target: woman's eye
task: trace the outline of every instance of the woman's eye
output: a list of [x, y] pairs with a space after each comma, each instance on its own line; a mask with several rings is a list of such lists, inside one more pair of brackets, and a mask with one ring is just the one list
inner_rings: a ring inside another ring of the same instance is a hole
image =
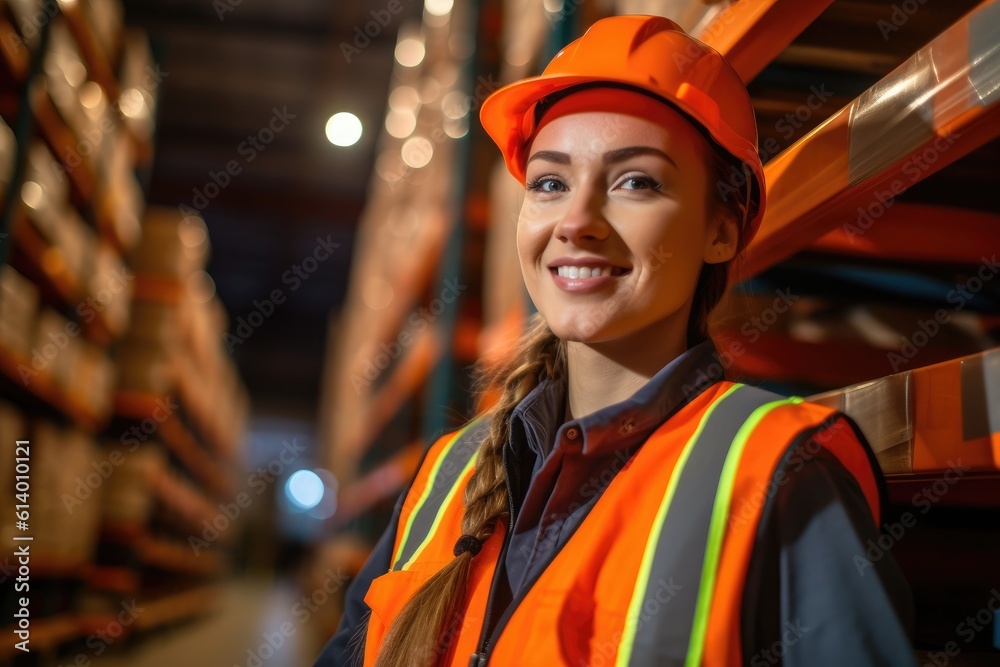
[[632, 176], [625, 179], [622, 183], [623, 188], [627, 190], [652, 189], [659, 189], [660, 184], [650, 178], [642, 176]]
[[558, 180], [551, 178], [540, 178], [528, 184], [526, 189], [531, 190], [549, 193], [562, 191], [565, 186]]

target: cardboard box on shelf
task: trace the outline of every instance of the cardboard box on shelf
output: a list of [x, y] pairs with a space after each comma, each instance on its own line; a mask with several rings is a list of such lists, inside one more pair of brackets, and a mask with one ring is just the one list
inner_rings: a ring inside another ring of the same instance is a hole
[[120, 442], [110, 441], [104, 449], [106, 458], [118, 462], [115, 474], [108, 479], [103, 498], [102, 519], [105, 523], [134, 525], [147, 523], [153, 508], [152, 484], [166, 464], [166, 457], [162, 446], [153, 439], [136, 446], [132, 445], [125, 446]]
[[119, 254], [106, 242], [101, 242], [96, 245], [92, 274], [86, 284], [89, 300], [81, 316], [86, 317], [88, 312], [101, 313], [113, 333], [120, 336], [128, 329], [134, 289], [134, 276], [127, 267]]
[[27, 217], [44, 237], [51, 243], [55, 243], [58, 238], [58, 228], [60, 224], [60, 216], [67, 204], [69, 196], [69, 180], [64, 177], [62, 169], [49, 149], [40, 141], [33, 141], [28, 149], [24, 180], [20, 190], [21, 199], [26, 208]]
[[31, 514], [30, 527], [33, 538], [33, 552], [44, 562], [64, 568], [91, 561], [98, 532], [98, 519], [101, 507], [100, 497], [102, 486], [112, 470], [106, 466], [102, 468], [95, 458], [95, 447], [91, 437], [75, 428], [65, 428], [40, 418], [34, 422], [31, 434], [33, 451], [31, 473]]
[[852, 417], [864, 433], [885, 473], [915, 473], [947, 470], [957, 464], [981, 471], [1000, 471], [1000, 347], [980, 353], [888, 376], [872, 381], [808, 397], [809, 401], [820, 403], [843, 411]]
[[[53, 244], [59, 251], [65, 265], [66, 270], [72, 277], [75, 284], [83, 288], [92, 274], [92, 262], [96, 252], [97, 242], [96, 234], [73, 207], [65, 206], [62, 210], [60, 215], [56, 217]], [[75, 308], [77, 304], [69, 304]]]
[[32, 353], [32, 363], [36, 371], [49, 373], [63, 389], [77, 393], [77, 389], [74, 385], [77, 362], [80, 351], [81, 341], [80, 337], [81, 331], [80, 325], [67, 319], [51, 308], [45, 307], [39, 312]]
[[16, 138], [7, 124], [0, 118], [0, 202], [2, 202], [13, 174], [17, 152]]
[[[141, 145], [151, 148], [153, 134], [156, 103], [160, 81], [158, 77], [149, 74], [158, 72], [152, 58], [148, 37], [145, 32], [131, 27], [124, 32], [120, 72], [120, 80], [122, 91], [120, 106], [125, 124]], [[152, 156], [141, 155], [138, 157], [146, 159]]]
[[106, 484], [118, 471], [114, 464], [101, 456], [100, 450], [89, 435], [77, 429], [69, 428], [62, 432], [64, 458], [58, 488], [53, 491], [59, 495], [61, 512], [57, 512], [58, 534], [62, 536], [56, 543], [56, 555], [61, 562], [84, 563], [92, 559], [98, 536], [102, 504], [101, 500]]
[[159, 207], [149, 207], [144, 216], [142, 239], [133, 252], [132, 265], [138, 273], [145, 273], [168, 276], [184, 279], [196, 270], [203, 269], [208, 259], [209, 247], [207, 232], [203, 221], [197, 216], [184, 216], [177, 208]]
[[9, 8], [14, 20], [12, 24], [18, 31], [17, 37], [31, 49], [37, 48], [42, 32], [36, 28], [37, 17], [45, 15], [43, 0], [7, 0], [6, 4]]
[[33, 535], [33, 554], [41, 560], [55, 561], [58, 550], [57, 539], [60, 514], [65, 514], [58, 491], [61, 487], [60, 478], [66, 472], [63, 466], [64, 454], [64, 444], [61, 428], [48, 420], [38, 419], [32, 423], [31, 436], [32, 445], [35, 450], [31, 472], [31, 486], [35, 491], [31, 496], [31, 519], [29, 524]]
[[158, 344], [169, 347], [180, 346], [180, 328], [181, 324], [177, 306], [173, 304], [166, 304], [138, 299], [132, 305], [130, 323], [127, 336], [130, 341], [140, 341], [150, 344]]
[[124, 132], [117, 131], [108, 135], [104, 141], [101, 159], [103, 177], [97, 185], [94, 207], [101, 224], [111, 232], [125, 251], [130, 251], [138, 241], [141, 235], [141, 219], [145, 205], [142, 189], [134, 171], [135, 167], [134, 152], [131, 142]]
[[80, 346], [75, 373], [76, 380], [74, 392], [78, 395], [80, 401], [86, 404], [94, 414], [105, 414], [110, 410], [113, 399], [115, 371], [115, 367], [105, 350], [87, 341], [82, 340]]
[[0, 270], [0, 345], [24, 359], [29, 358], [34, 340], [34, 327], [39, 306], [39, 292], [34, 284], [8, 265], [1, 265]]
[[142, 227], [142, 239], [135, 249], [132, 259], [132, 265], [138, 273], [143, 273], [180, 278], [185, 278], [193, 272], [204, 268], [208, 258], [208, 234], [203, 220], [195, 216], [185, 217], [177, 208], [158, 207], [147, 208]]
[[115, 63], [118, 57], [119, 42], [123, 29], [123, 23], [124, 11], [121, 3], [117, 0], [89, 0], [84, 5], [89, 24], [103, 51], [105, 57], [109, 63]]
[[100, 128], [100, 122], [87, 112], [88, 107], [93, 108], [106, 105], [106, 95], [97, 83], [89, 80], [89, 74], [79, 48], [62, 16], [56, 15], [50, 30], [49, 43], [43, 68], [45, 86], [62, 119], [76, 137], [76, 145], [59, 146], [57, 157], [69, 168], [74, 168], [84, 161], [92, 168], [96, 167], [101, 144], [106, 133]]
[[[23, 455], [17, 451], [16, 441], [28, 439], [24, 417], [16, 406], [0, 399], [0, 492], [0, 496], [9, 500], [13, 504], [16, 490], [15, 481], [17, 458]], [[13, 527], [16, 517], [13, 511], [8, 511], [0, 514], [0, 534], [4, 533], [4, 527]], [[29, 442], [28, 450], [29, 466], [31, 457], [31, 446]], [[11, 544], [9, 539], [4, 543]]]
[[117, 355], [117, 385], [120, 390], [161, 394], [171, 393], [175, 386], [176, 370], [176, 353], [171, 349], [158, 344], [152, 344], [141, 341], [126, 340], [120, 345]]

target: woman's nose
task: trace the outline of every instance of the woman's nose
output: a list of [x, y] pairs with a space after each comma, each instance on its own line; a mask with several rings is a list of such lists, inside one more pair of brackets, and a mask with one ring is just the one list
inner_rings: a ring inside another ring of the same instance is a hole
[[610, 230], [610, 226], [604, 216], [605, 197], [602, 188], [586, 186], [577, 189], [570, 201], [564, 215], [557, 223], [553, 232], [557, 239], [566, 242], [571, 241], [576, 242], [588, 240], [602, 240], [608, 237]]

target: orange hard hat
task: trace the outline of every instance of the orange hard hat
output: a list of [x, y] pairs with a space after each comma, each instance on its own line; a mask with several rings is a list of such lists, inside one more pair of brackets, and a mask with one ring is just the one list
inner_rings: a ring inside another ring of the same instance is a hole
[[482, 104], [479, 114], [483, 127], [502, 151], [508, 171], [523, 184], [527, 149], [536, 127], [536, 104], [551, 94], [582, 84], [590, 86], [603, 82], [638, 89], [652, 94], [678, 109], [703, 130], [724, 150], [746, 167], [727, 186], [733, 189], [750, 188], [749, 207], [743, 233], [743, 246], [749, 243], [759, 227], [765, 204], [763, 166], [757, 151], [757, 128], [750, 97], [739, 75], [717, 51], [685, 33], [679, 25], [663, 16], [623, 15], [598, 20], [582, 36], [559, 51], [540, 75], [514, 82], [495, 91]]

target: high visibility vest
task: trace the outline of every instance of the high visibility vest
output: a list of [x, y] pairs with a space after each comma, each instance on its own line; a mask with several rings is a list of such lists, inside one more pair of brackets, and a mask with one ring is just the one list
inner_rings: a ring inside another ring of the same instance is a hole
[[[794, 444], [802, 444], [784, 464], [794, 472], [824, 447], [856, 477], [877, 522], [879, 515], [879, 490], [871, 456], [841, 412], [737, 383], [719, 382], [706, 389], [659, 427], [617, 473], [577, 529], [509, 615], [494, 646], [486, 647], [490, 665], [654, 666], [742, 666], [741, 616], [744, 582], [764, 504], [785, 478], [776, 468]], [[364, 599], [372, 611], [367, 628], [364, 666], [371, 667], [389, 625], [421, 584], [455, 558], [452, 551], [461, 531], [464, 490], [473, 473], [479, 446], [489, 424], [484, 419], [443, 437], [430, 448], [406, 496], [399, 518], [390, 572], [374, 579]], [[461, 625], [444, 638], [436, 664], [466, 667], [479, 644], [490, 589], [508, 525], [503, 520], [472, 561]]]

